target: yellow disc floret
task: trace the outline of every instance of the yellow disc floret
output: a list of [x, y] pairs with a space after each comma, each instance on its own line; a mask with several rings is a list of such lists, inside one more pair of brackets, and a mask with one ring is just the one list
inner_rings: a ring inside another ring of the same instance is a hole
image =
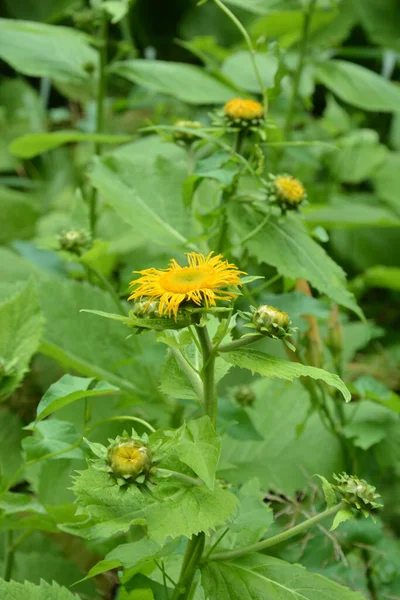
[[223, 110], [226, 116], [233, 120], [238, 120], [249, 121], [262, 119], [264, 115], [264, 109], [261, 103], [252, 100], [235, 98], [226, 103]]
[[135, 289], [129, 299], [145, 298], [150, 302], [154, 300], [159, 300], [158, 313], [177, 317], [180, 304], [187, 302], [191, 302], [198, 306], [214, 306], [217, 300], [229, 300], [237, 296], [234, 292], [221, 289], [233, 285], [241, 285], [239, 276], [242, 272], [238, 270], [236, 266], [222, 259], [222, 255], [213, 256], [213, 252], [207, 256], [196, 253], [187, 253], [188, 265], [182, 266], [172, 259], [168, 268], [164, 270], [152, 268], [137, 272], [142, 276], [130, 284]]
[[282, 197], [287, 203], [293, 205], [297, 205], [303, 201], [305, 194], [305, 189], [299, 180], [292, 176], [288, 175], [282, 175], [276, 177], [274, 182], [278, 195]]
[[114, 475], [118, 477], [130, 477], [135, 480], [141, 474], [147, 474], [151, 466], [151, 458], [149, 449], [139, 441], [133, 440], [128, 440], [116, 444], [110, 448], [108, 455], [108, 461]]

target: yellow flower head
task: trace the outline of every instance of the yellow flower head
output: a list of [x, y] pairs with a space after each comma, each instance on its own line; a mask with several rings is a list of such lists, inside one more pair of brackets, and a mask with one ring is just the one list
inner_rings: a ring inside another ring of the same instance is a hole
[[278, 197], [282, 199], [285, 203], [294, 207], [300, 204], [304, 200], [306, 193], [304, 187], [299, 180], [292, 176], [288, 175], [278, 175], [274, 180], [274, 184]]
[[264, 108], [259, 102], [246, 99], [234, 98], [226, 103], [223, 110], [226, 116], [233, 120], [249, 121], [262, 119], [264, 115]]
[[239, 275], [244, 272], [238, 270], [236, 266], [222, 259], [222, 255], [213, 256], [212, 252], [207, 256], [195, 252], [187, 254], [188, 265], [180, 266], [173, 258], [168, 268], [163, 270], [152, 268], [137, 272], [142, 276], [131, 282], [131, 286], [136, 288], [128, 299], [147, 298], [149, 302], [158, 299], [159, 303], [158, 311], [160, 315], [177, 316], [180, 305], [185, 302], [192, 302], [197, 305], [215, 306], [217, 300], [227, 300], [236, 297], [236, 293], [220, 289], [233, 285], [241, 285]]
[[149, 450], [145, 445], [138, 441], [134, 440], [128, 440], [114, 445], [109, 451], [108, 456], [108, 461], [114, 475], [123, 477], [124, 476], [129, 476], [135, 478], [142, 473], [147, 473], [151, 466], [151, 458]]

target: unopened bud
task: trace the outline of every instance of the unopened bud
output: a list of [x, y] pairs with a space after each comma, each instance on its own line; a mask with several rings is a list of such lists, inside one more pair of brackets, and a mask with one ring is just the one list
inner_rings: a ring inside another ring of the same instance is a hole
[[76, 254], [80, 254], [84, 251], [89, 248], [90, 239], [89, 235], [85, 231], [79, 230], [69, 230], [71, 231], [62, 232], [59, 237], [60, 249]]
[[256, 309], [253, 315], [253, 324], [255, 328], [266, 335], [276, 338], [285, 338], [289, 333], [291, 324], [291, 320], [288, 314], [279, 310], [272, 306], [266, 305], [262, 305]]
[[370, 485], [364, 480], [360, 479], [356, 476], [350, 476], [343, 472], [342, 474], [333, 476], [337, 483], [334, 487], [342, 497], [343, 500], [353, 508], [360, 510], [366, 517], [374, 509], [381, 507], [382, 505], [376, 502], [376, 499], [380, 498], [380, 495], [376, 493], [376, 488]]
[[248, 386], [240, 386], [236, 391], [234, 395], [235, 400], [243, 407], [251, 406], [255, 403], [256, 396], [252, 388]]
[[266, 184], [267, 197], [270, 202], [279, 205], [283, 211], [297, 209], [307, 198], [306, 190], [300, 181], [291, 175], [287, 174], [272, 175], [271, 173], [269, 180]]
[[147, 302], [149, 301], [139, 301], [134, 304], [133, 312], [137, 317], [146, 318], [159, 318], [160, 316], [158, 311], [159, 303], [158, 301]]
[[190, 143], [197, 139], [195, 132], [195, 130], [198, 130], [202, 128], [202, 124], [198, 121], [184, 120], [180, 120], [175, 123], [176, 127], [188, 129], [192, 129], [194, 130], [193, 134], [187, 131], [181, 131], [177, 129], [173, 132], [173, 136], [175, 141], [179, 141], [187, 143]]
[[147, 476], [152, 466], [151, 454], [149, 448], [140, 441], [136, 440], [129, 440], [116, 443], [111, 447], [108, 453], [108, 462], [114, 475], [121, 478], [135, 480], [141, 475]]

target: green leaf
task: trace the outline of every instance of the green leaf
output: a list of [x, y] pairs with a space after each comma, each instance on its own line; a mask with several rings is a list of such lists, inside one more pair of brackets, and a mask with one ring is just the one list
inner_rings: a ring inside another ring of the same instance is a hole
[[258, 542], [265, 534], [274, 521], [272, 509], [264, 501], [264, 494], [260, 488], [260, 481], [256, 478], [252, 478], [240, 488], [238, 495], [239, 501], [239, 508], [237, 516], [235, 516], [227, 534], [223, 539], [220, 548], [232, 549], [236, 547], [243, 547]]
[[329, 157], [329, 166], [334, 175], [339, 181], [347, 183], [359, 183], [373, 176], [386, 160], [388, 153], [387, 147], [379, 143], [379, 136], [374, 130], [366, 129], [358, 129], [340, 140], [338, 150]]
[[400, 88], [389, 81], [370, 70], [357, 64], [346, 61], [338, 60], [329, 60], [331, 61], [318, 63], [316, 70], [317, 79], [322, 83], [331, 91], [344, 101], [348, 103], [368, 111], [391, 112], [395, 112], [399, 110], [400, 96]]
[[271, 600], [275, 598], [282, 600], [343, 600], [365, 600], [361, 594], [354, 592], [323, 576], [309, 572], [300, 566], [290, 564], [275, 558], [259, 554], [252, 554], [230, 562], [211, 561], [202, 568], [202, 582], [208, 598], [223, 600]]
[[304, 214], [306, 222], [312, 225], [321, 226], [327, 229], [349, 229], [365, 227], [400, 227], [400, 219], [388, 210], [383, 207], [360, 202], [350, 196], [347, 197], [343, 196], [336, 198], [331, 205], [311, 204], [304, 209]]
[[378, 197], [383, 200], [400, 216], [400, 203], [398, 191], [400, 187], [400, 152], [393, 152], [388, 154], [386, 161], [376, 173], [373, 179]]
[[182, 194], [183, 184], [187, 174], [186, 166], [183, 161], [173, 163], [163, 157], [159, 157], [152, 161], [145, 157], [132, 160], [110, 157], [106, 157], [96, 161], [91, 175], [92, 183], [123, 220], [132, 226], [132, 235], [137, 236], [138, 240], [148, 244], [149, 236], [155, 244], [176, 245], [185, 244], [190, 234], [191, 227], [187, 210], [184, 205]]
[[59, 379], [56, 383], [52, 384], [41, 399], [37, 408], [37, 412], [36, 421], [41, 420], [56, 411], [80, 399], [99, 396], [114, 395], [120, 393], [118, 388], [104, 381], [98, 382], [94, 387], [90, 387], [94, 380], [93, 378], [85, 378], [73, 376], [66, 374]]
[[[80, 506], [85, 507], [91, 518], [80, 528], [84, 535], [94, 538], [108, 538], [113, 535], [128, 531], [132, 523], [147, 526], [148, 537], [161, 545], [168, 537], [175, 538], [181, 536], [190, 537], [194, 534], [214, 528], [229, 518], [236, 509], [237, 499], [233, 494], [218, 487], [212, 492], [205, 486], [183, 486], [171, 479], [157, 479], [157, 485], [151, 487], [151, 494], [141, 491], [140, 486], [130, 484], [125, 490], [114, 484], [107, 473], [90, 468], [81, 472], [75, 481], [74, 488]], [[76, 531], [76, 529], [63, 527], [67, 531]]]
[[[23, 287], [19, 286], [10, 299], [0, 304], [0, 397], [5, 397], [15, 390], [23, 378], [28, 368], [32, 356], [38, 347], [42, 330], [42, 317], [33, 281], [29, 281]], [[26, 301], [29, 296], [29, 302]]]
[[10, 152], [15, 156], [23, 158], [32, 158], [50, 150], [69, 143], [89, 142], [103, 144], [120, 144], [131, 141], [132, 137], [125, 135], [114, 135], [87, 133], [76, 131], [59, 131], [48, 133], [32, 133], [24, 135], [15, 139], [10, 146]]
[[216, 79], [197, 66], [169, 61], [136, 59], [116, 63], [112, 68], [112, 72], [121, 76], [132, 82], [160, 93], [170, 95], [190, 104], [222, 104], [234, 96], [234, 90]]
[[216, 432], [208, 416], [204, 416], [198, 419], [190, 421], [183, 426], [182, 432], [174, 446], [180, 460], [187, 465], [204, 481], [208, 488], [214, 490], [215, 480], [215, 476], [220, 454], [220, 437]]
[[363, 399], [371, 400], [378, 403], [395, 412], [400, 414], [400, 396], [394, 392], [383, 383], [372, 377], [367, 375], [363, 375], [356, 380], [350, 387], [352, 391]]
[[254, 350], [242, 348], [237, 350], [221, 354], [222, 358], [233, 365], [250, 370], [253, 373], [257, 373], [268, 378], [279, 378], [291, 381], [296, 378], [304, 376], [310, 377], [314, 379], [319, 379], [339, 390], [343, 395], [346, 401], [351, 401], [351, 395], [348, 389], [342, 380], [337, 375], [315, 367], [303, 365], [296, 362], [292, 362]]
[[106, 555], [104, 559], [100, 561], [93, 567], [89, 570], [88, 577], [93, 577], [114, 568], [121, 567], [128, 569], [138, 566], [164, 554], [162, 547], [157, 543], [146, 538], [143, 538], [138, 541], [119, 545]]
[[327, 508], [330, 508], [336, 504], [337, 500], [335, 491], [333, 487], [326, 478], [320, 475], [315, 475], [321, 480], [322, 484], [322, 489], [324, 494], [325, 500], [327, 504]]
[[3, 476], [12, 477], [20, 467], [22, 462], [21, 451], [21, 443], [24, 433], [22, 430], [23, 425], [19, 417], [15, 413], [3, 409], [0, 413], [0, 471]]
[[381, 265], [377, 265], [367, 269], [363, 274], [356, 279], [361, 281], [363, 285], [369, 288], [381, 288], [396, 291], [400, 291], [400, 268]]
[[226, 3], [229, 5], [247, 10], [256, 14], [264, 15], [267, 14], [272, 10], [282, 5], [282, 0], [226, 0]]
[[343, 508], [335, 516], [331, 529], [331, 531], [335, 530], [340, 524], [350, 519], [354, 519], [354, 515], [350, 509]]
[[35, 232], [35, 225], [40, 213], [38, 196], [32, 193], [27, 193], [4, 187], [0, 187], [0, 210], [3, 217], [3, 225], [0, 232], [0, 244], [6, 244], [16, 239], [20, 240], [32, 237]]
[[[260, 86], [257, 78], [255, 74], [250, 55], [248, 51], [239, 51], [226, 59], [221, 68], [223, 74], [226, 76], [240, 89], [255, 93], [260, 93]], [[275, 77], [278, 67], [278, 62], [277, 57], [263, 53], [256, 53], [254, 57], [256, 61], [265, 88], [273, 88]]]
[[0, 596], [8, 600], [79, 600], [77, 596], [65, 588], [61, 587], [54, 581], [51, 585], [43, 581], [37, 586], [34, 585], [26, 581], [22, 584], [14, 581], [6, 582], [0, 579]]
[[397, 417], [391, 412], [379, 404], [364, 400], [360, 404], [356, 413], [351, 415], [351, 419], [346, 424], [343, 428], [344, 435], [353, 442], [354, 446], [358, 447], [366, 451], [384, 440], [392, 423], [397, 423]]
[[49, 454], [56, 453], [61, 453], [53, 458], [55, 459], [74, 458], [83, 458], [83, 453], [81, 449], [76, 447], [68, 451], [69, 447], [76, 444], [80, 441], [80, 436], [72, 423], [51, 419], [35, 424], [33, 431], [33, 435], [23, 439], [22, 444], [23, 448], [26, 453], [27, 460], [38, 459], [42, 459]]
[[[299, 219], [291, 215], [287, 215], [284, 220], [272, 216], [262, 229], [254, 235], [245, 243], [251, 254], [256, 257], [259, 262], [275, 266], [280, 274], [291, 279], [306, 278], [313, 286], [333, 300], [360, 315], [362, 314], [354, 299], [353, 295], [346, 289], [346, 279], [343, 270], [327, 254], [323, 248], [312, 239]], [[229, 216], [231, 224], [241, 238], [254, 232], [260, 223], [260, 217], [248, 212], [244, 212], [243, 207], [230, 207]]]
[[353, 0], [352, 4], [355, 8], [357, 14], [364, 28], [374, 42], [385, 47], [389, 46], [400, 52], [400, 41], [399, 37], [400, 23], [400, 15], [397, 0]]
[[7, 62], [16, 70], [25, 75], [37, 77], [47, 77], [61, 83], [68, 84], [77, 88], [83, 87], [89, 90], [92, 84], [91, 77], [88, 71], [89, 65], [93, 70], [97, 62], [97, 53], [88, 45], [88, 37], [82, 33], [70, 28], [39, 23], [6, 19], [0, 19], [0, 57]]

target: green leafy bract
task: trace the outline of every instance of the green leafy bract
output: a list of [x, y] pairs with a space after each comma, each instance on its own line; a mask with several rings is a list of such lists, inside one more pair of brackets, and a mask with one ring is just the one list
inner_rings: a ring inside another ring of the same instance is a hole
[[223, 359], [236, 366], [250, 370], [253, 373], [257, 373], [265, 377], [272, 378], [279, 378], [291, 381], [296, 378], [304, 376], [310, 377], [314, 379], [319, 379], [339, 390], [343, 395], [346, 401], [350, 401], [351, 395], [348, 389], [342, 380], [335, 374], [330, 373], [322, 369], [301, 364], [296, 362], [292, 362], [254, 350], [242, 348], [221, 355]]
[[78, 600], [78, 596], [74, 594], [65, 588], [60, 586], [54, 582], [50, 584], [43, 581], [38, 585], [34, 585], [26, 581], [26, 582], [22, 584], [14, 581], [6, 582], [0, 579], [0, 596], [6, 600]]
[[290, 564], [275, 558], [259, 554], [252, 554], [231, 562], [210, 562], [202, 568], [202, 581], [208, 599], [229, 600], [270, 600], [275, 597], [284, 600], [344, 600], [366, 600], [360, 593], [354, 592], [323, 576], [309, 572], [302, 567]]

